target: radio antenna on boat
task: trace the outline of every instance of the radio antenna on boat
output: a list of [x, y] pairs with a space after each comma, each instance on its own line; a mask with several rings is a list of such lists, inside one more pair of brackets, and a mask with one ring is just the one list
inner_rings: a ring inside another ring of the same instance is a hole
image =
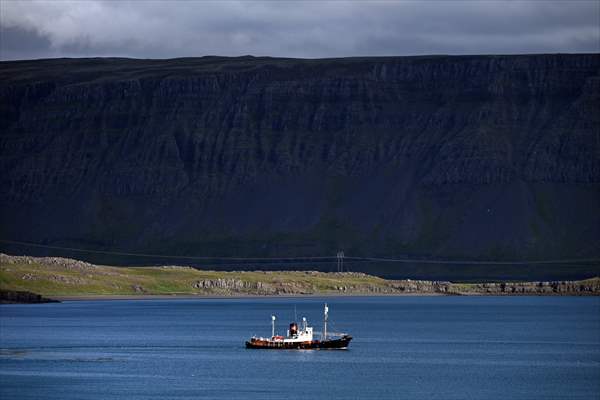
[[325, 303], [324, 310], [324, 328], [323, 335], [325, 341], [327, 337], [327, 330], [328, 312], [328, 308], [327, 303]]
[[272, 337], [276, 336], [275, 335], [275, 324], [276, 316], [274, 315], [272, 315]]

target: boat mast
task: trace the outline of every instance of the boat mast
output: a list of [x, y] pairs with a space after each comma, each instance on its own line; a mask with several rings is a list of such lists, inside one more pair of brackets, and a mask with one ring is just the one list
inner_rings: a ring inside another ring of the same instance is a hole
[[327, 329], [328, 311], [328, 307], [326, 303], [325, 302], [324, 311], [324, 333], [323, 331], [324, 340], [326, 340], [327, 336]]
[[276, 336], [275, 335], [275, 322], [276, 318], [275, 315], [272, 315], [272, 337]]

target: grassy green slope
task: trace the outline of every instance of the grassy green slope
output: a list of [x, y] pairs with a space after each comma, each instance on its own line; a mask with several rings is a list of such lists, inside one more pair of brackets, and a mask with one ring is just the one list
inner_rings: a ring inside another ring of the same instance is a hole
[[[71, 267], [58, 264], [33, 263], [0, 263], [0, 288], [6, 290], [23, 290], [45, 295], [120, 295], [143, 294], [267, 294], [321, 293], [338, 292], [340, 287], [352, 287], [356, 292], [364, 291], [383, 290], [389, 286], [389, 281], [368, 275], [352, 273], [331, 273], [286, 271], [282, 272], [229, 272], [197, 270], [185, 267], [119, 267], [97, 266]], [[199, 282], [207, 282], [208, 287], [203, 286], [197, 287]]]
[[25, 291], [47, 296], [130, 295], [216, 295], [220, 296], [241, 295], [290, 295], [313, 294], [400, 294], [404, 293], [453, 294], [481, 294], [494, 295], [513, 294], [520, 295], [527, 294], [600, 295], [600, 278], [579, 281], [481, 283], [460, 283], [402, 280], [388, 280], [360, 273], [328, 273], [309, 271], [239, 271], [229, 272], [204, 270], [175, 266], [151, 267], [121, 267], [99, 266], [75, 260], [58, 258], [15, 257], [0, 254], [0, 291]]

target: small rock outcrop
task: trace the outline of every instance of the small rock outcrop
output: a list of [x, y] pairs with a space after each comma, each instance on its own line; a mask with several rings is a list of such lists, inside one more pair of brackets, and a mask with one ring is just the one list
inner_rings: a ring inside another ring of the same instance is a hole
[[65, 269], [82, 271], [89, 270], [96, 270], [96, 265], [87, 262], [69, 258], [57, 257], [43, 257], [21, 256], [16, 256], [8, 255], [4, 253], [0, 253], [0, 264], [33, 264], [31, 263], [43, 264], [49, 266], [57, 266]]
[[6, 304], [29, 303], [51, 303], [60, 302], [57, 300], [49, 299], [37, 294], [25, 291], [18, 291], [4, 290], [0, 289], [0, 304]]
[[449, 289], [458, 294], [476, 294], [499, 295], [600, 295], [600, 279], [596, 278], [582, 281], [561, 281], [539, 282], [513, 282], [491, 283], [479, 283], [468, 285], [451, 285]]

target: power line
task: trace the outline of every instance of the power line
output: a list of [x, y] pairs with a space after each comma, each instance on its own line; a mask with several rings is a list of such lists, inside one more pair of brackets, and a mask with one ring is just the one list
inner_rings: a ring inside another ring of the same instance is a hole
[[208, 256], [184, 256], [138, 253], [96, 250], [67, 247], [46, 245], [28, 242], [0, 239], [1, 243], [20, 245], [25, 246], [69, 251], [78, 252], [121, 256], [155, 258], [174, 259], [202, 260], [225, 261], [246, 261], [259, 263], [261, 261], [267, 262], [272, 261], [276, 262], [316, 260], [321, 263], [337, 262], [339, 270], [343, 269], [343, 260], [346, 259], [358, 262], [385, 262], [408, 263], [433, 264], [451, 264], [488, 265], [516, 265], [539, 264], [585, 263], [600, 263], [600, 258], [574, 259], [563, 259], [541, 260], [524, 261], [458, 260], [421, 259], [382, 257], [359, 257], [345, 256], [343, 252], [338, 252], [336, 256], [280, 257], [234, 257], [216, 256], [212, 257]]
[[0, 242], [19, 245], [34, 247], [81, 252], [86, 253], [90, 253], [125, 256], [158, 258], [181, 259], [202, 260], [218, 260], [257, 261], [276, 261], [311, 260], [329, 260], [333, 258], [332, 256], [323, 256], [317, 257], [313, 256], [301, 257], [227, 257], [217, 256], [213, 257], [207, 256], [187, 256], [167, 255], [155, 254], [135, 253], [95, 250], [57, 246], [45, 245], [33, 243], [0, 239]]
[[462, 264], [485, 265], [515, 265], [538, 264], [551, 264], [574, 263], [585, 263], [596, 262], [600, 263], [600, 258], [578, 259], [563, 259], [545, 260], [523, 261], [495, 261], [485, 260], [481, 261], [469, 260], [444, 260], [434, 259], [430, 260], [426, 259], [402, 259], [388, 258], [366, 257], [345, 257], [348, 259], [359, 261], [384, 262], [413, 263], [440, 264]]

